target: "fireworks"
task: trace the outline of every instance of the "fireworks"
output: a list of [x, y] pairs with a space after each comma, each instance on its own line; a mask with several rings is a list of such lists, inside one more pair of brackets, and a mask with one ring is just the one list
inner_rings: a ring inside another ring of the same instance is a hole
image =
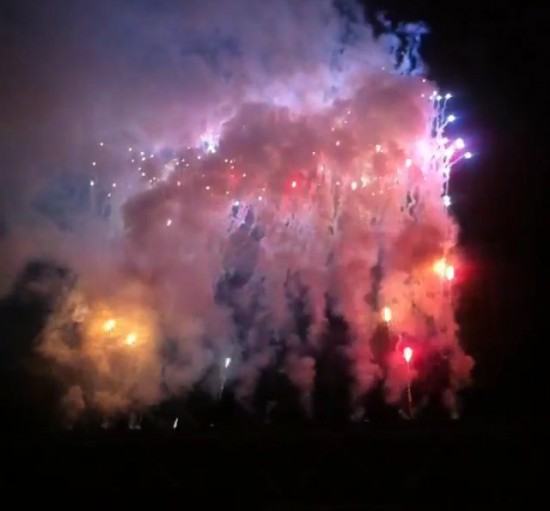
[[116, 325], [116, 321], [113, 319], [109, 319], [104, 323], [103, 328], [104, 332], [109, 333], [113, 331]]
[[412, 359], [413, 355], [413, 350], [410, 346], [406, 346], [403, 351], [403, 358], [405, 359], [407, 366], [407, 398], [409, 418], [413, 418], [413, 403], [411, 387], [411, 379], [410, 363]]
[[403, 351], [403, 356], [405, 360], [407, 363], [408, 365], [411, 361], [413, 356], [413, 350], [411, 347], [407, 346], [406, 346]]
[[[133, 361], [148, 355], [147, 367], [163, 367], [164, 371], [147, 382], [175, 394], [188, 390], [213, 365], [220, 366], [220, 398], [228, 371], [235, 374], [237, 396], [249, 397], [260, 371], [276, 360], [272, 339], [286, 343], [288, 376], [308, 400], [314, 382], [315, 362], [300, 346], [314, 348], [327, 323], [325, 316], [329, 301], [349, 326], [355, 397], [360, 399], [383, 373], [373, 360], [369, 343], [381, 321], [390, 334], [404, 331], [429, 343], [453, 346], [454, 368], [472, 365], [454, 337], [451, 290], [459, 258], [453, 251], [457, 230], [448, 210], [453, 202], [449, 188], [450, 171], [461, 161], [472, 157], [465, 139], [448, 133], [459, 125], [457, 114], [447, 112], [453, 95], [439, 91], [423, 77], [392, 68], [392, 56], [370, 39], [371, 55], [337, 71], [325, 62], [317, 63], [329, 82], [307, 80], [307, 98], [301, 93], [302, 77], [272, 83], [279, 96], [255, 94], [215, 123], [206, 115], [196, 125], [209, 127], [201, 135], [194, 126], [192, 143], [173, 148], [142, 140], [119, 146], [120, 173], [111, 176], [98, 156], [88, 163], [94, 200], [106, 196], [111, 209], [107, 264], [101, 269], [104, 297], [92, 285], [88, 300], [98, 309], [110, 295], [128, 291], [130, 301], [118, 300], [86, 321], [87, 352], [101, 388], [106, 370], [123, 356]], [[414, 351], [407, 345], [385, 382], [392, 396], [404, 392], [403, 357], [409, 366]], [[309, 321], [307, 332], [296, 341], [294, 303], [303, 302]], [[135, 382], [135, 366], [129, 363], [119, 375]], [[160, 348], [168, 337], [177, 346], [169, 357]], [[128, 385], [120, 387], [127, 400], [138, 399]], [[160, 398], [155, 392], [145, 393], [142, 402]], [[466, 382], [468, 369], [462, 371], [453, 381]], [[99, 144], [102, 155], [115, 143]]]
[[126, 337], [125, 342], [128, 346], [132, 346], [136, 343], [137, 337], [135, 333], [129, 333]]
[[445, 259], [440, 259], [434, 264], [433, 268], [434, 272], [441, 278], [450, 281], [454, 280], [455, 274], [455, 270], [453, 266], [448, 263]]

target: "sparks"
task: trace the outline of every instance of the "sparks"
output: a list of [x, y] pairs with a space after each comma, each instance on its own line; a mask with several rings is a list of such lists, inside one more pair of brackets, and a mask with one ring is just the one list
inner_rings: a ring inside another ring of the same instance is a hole
[[[296, 326], [288, 313], [296, 294], [311, 310], [312, 333], [324, 322], [324, 302], [338, 304], [338, 312], [354, 332], [349, 343], [360, 342], [357, 353], [370, 343], [367, 337], [380, 328], [389, 339], [401, 339], [381, 373], [395, 397], [403, 390], [405, 363], [415, 362], [415, 372], [407, 371], [409, 389], [426, 351], [449, 345], [459, 354], [461, 348], [453, 334], [454, 279], [465, 279], [455, 248], [456, 231], [449, 207], [456, 196], [449, 187], [451, 172], [478, 147], [476, 137], [453, 131], [464, 119], [461, 110], [447, 111], [452, 94], [439, 91], [415, 73], [405, 79], [390, 70], [360, 69], [361, 61], [345, 63], [348, 53], [342, 53], [341, 84], [322, 105], [301, 98], [322, 97], [333, 68], [321, 69], [317, 80], [297, 80], [306, 82], [307, 94], [292, 90], [275, 105], [271, 92], [251, 89], [245, 108], [234, 102], [228, 115], [204, 111], [205, 126], [185, 125], [169, 139], [159, 132], [152, 141], [140, 127], [136, 148], [107, 139], [108, 152], [98, 149], [95, 139], [91, 144], [99, 156], [84, 156], [84, 185], [88, 181], [86, 206], [105, 228], [95, 246], [110, 248], [104, 264], [116, 262], [117, 278], [104, 297], [86, 287], [95, 274], [84, 275], [81, 287], [94, 315], [82, 320], [83, 353], [90, 370], [90, 387], [82, 390], [92, 397], [95, 389], [115, 389], [114, 403], [149, 403], [152, 396], [161, 395], [164, 375], [156, 377], [159, 367], [165, 367], [191, 387], [204, 368], [187, 367], [218, 359], [222, 396], [226, 376], [241, 378], [258, 357], [277, 359], [265, 341], [274, 332], [291, 333]], [[304, 394], [312, 391], [302, 375], [315, 369], [305, 350], [289, 354], [288, 374]], [[371, 374], [359, 355], [350, 364], [362, 392], [377, 378], [378, 368]], [[183, 349], [163, 360], [166, 335], [175, 338]], [[230, 324], [242, 316], [247, 328], [246, 349], [250, 356], [241, 356], [240, 325]], [[192, 133], [193, 140], [170, 148], [164, 145], [184, 133]], [[437, 333], [437, 340], [426, 334], [425, 317]], [[193, 346], [192, 358], [184, 352], [186, 346]], [[346, 79], [347, 67], [358, 71]], [[135, 378], [149, 378], [144, 386]], [[219, 317], [228, 327], [221, 331]], [[61, 318], [72, 316], [62, 309]]]
[[455, 269], [453, 265], [448, 264], [446, 260], [443, 258], [437, 261], [433, 266], [433, 271], [441, 278], [450, 281], [454, 280], [455, 273]]
[[446, 263], [445, 259], [439, 259], [435, 264], [434, 262], [433, 268], [434, 272], [441, 277], [445, 276], [446, 268]]
[[113, 331], [116, 325], [116, 323], [115, 319], [111, 319], [113, 318], [109, 319], [104, 323], [103, 328], [104, 332], [109, 333]]
[[134, 333], [130, 333], [126, 336], [125, 343], [129, 346], [131, 346], [135, 344], [137, 339], [137, 335]]
[[219, 145], [219, 138], [214, 136], [211, 132], [207, 134], [202, 136], [201, 139], [201, 143], [205, 152], [211, 154], [213, 154], [217, 152]]

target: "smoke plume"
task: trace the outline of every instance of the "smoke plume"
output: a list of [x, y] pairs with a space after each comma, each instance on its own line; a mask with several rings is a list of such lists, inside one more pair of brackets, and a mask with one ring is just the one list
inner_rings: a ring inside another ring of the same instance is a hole
[[[70, 381], [64, 402], [73, 413], [96, 408], [106, 415], [146, 407], [189, 391], [212, 367], [219, 366], [243, 402], [250, 398], [261, 372], [277, 363], [300, 392], [304, 405], [309, 408], [315, 384], [315, 358], [327, 321], [327, 309], [344, 318], [350, 330], [349, 354], [357, 403], [376, 384], [383, 381], [389, 402], [398, 402], [407, 384], [407, 368], [399, 351], [383, 363], [375, 358], [370, 341], [382, 324], [393, 337], [418, 339], [418, 354], [436, 349], [446, 353], [451, 373], [447, 399], [468, 382], [472, 362], [457, 343], [453, 311], [452, 275], [458, 255], [453, 249], [458, 231], [444, 201], [450, 165], [460, 157], [461, 145], [443, 137], [445, 100], [423, 76], [417, 46], [425, 26], [405, 25], [377, 36], [356, 5], [347, 1], [345, 9], [329, 0], [259, 2], [255, 0], [119, 1], [57, 1], [37, 6], [6, 35], [8, 91], [20, 101], [12, 102], [1, 132], [10, 134], [4, 183], [3, 286], [31, 257], [47, 257], [71, 268], [78, 277], [59, 296], [37, 347]], [[16, 91], [14, 84], [23, 79], [27, 89]]]

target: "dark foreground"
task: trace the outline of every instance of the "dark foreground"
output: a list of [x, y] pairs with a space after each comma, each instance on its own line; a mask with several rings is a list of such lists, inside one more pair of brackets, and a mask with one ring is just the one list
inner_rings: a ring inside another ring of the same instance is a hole
[[145, 431], [74, 433], [44, 437], [3, 437], [0, 488], [4, 497], [15, 496], [19, 508], [29, 499], [61, 509], [85, 505], [98, 509], [112, 509], [119, 498], [122, 510], [139, 503], [139, 509], [171, 503], [178, 509], [319, 509], [453, 509], [490, 503], [542, 509], [547, 503], [548, 426], [547, 422], [495, 422], [471, 423], [459, 421], [445, 424], [402, 424], [389, 427], [371, 424], [333, 428], [297, 428], [271, 427], [243, 429], [212, 429], [202, 432], [181, 432], [149, 433]]

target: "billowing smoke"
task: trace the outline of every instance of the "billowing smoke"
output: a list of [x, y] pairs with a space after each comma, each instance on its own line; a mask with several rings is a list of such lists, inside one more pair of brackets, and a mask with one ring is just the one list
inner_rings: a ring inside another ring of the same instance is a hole
[[[451, 371], [445, 400], [452, 404], [454, 393], [468, 382], [472, 362], [457, 343], [453, 311], [453, 283], [459, 254], [454, 251], [457, 230], [448, 210], [447, 183], [451, 166], [465, 155], [462, 142], [444, 137], [446, 97], [419, 73], [418, 40], [424, 26], [402, 26], [397, 35], [376, 36], [352, 2], [343, 9], [329, 0], [203, 1], [172, 2], [93, 2], [84, 13], [82, 3], [50, 22], [56, 26], [69, 15], [79, 22], [53, 41], [53, 65], [79, 80], [52, 125], [66, 127], [71, 119], [90, 120], [89, 126], [58, 141], [68, 162], [80, 148], [87, 159], [84, 171], [67, 173], [77, 184], [73, 203], [52, 209], [52, 173], [27, 185], [14, 176], [12, 187], [32, 199], [32, 212], [11, 222], [3, 242], [10, 245], [11, 269], [33, 256], [47, 256], [71, 267], [77, 276], [57, 298], [55, 309], [39, 341], [38, 350], [62, 370], [69, 387], [64, 401], [73, 414], [89, 408], [108, 414], [146, 407], [188, 392], [214, 366], [232, 383], [236, 396], [246, 404], [264, 370], [278, 365], [299, 390], [304, 406], [310, 411], [320, 339], [326, 330], [328, 311], [345, 319], [351, 336], [348, 354], [354, 378], [353, 394], [357, 404], [374, 385], [383, 384], [389, 402], [401, 400], [409, 379], [421, 371], [407, 366], [399, 347], [412, 338], [416, 354], [444, 353]], [[395, 347], [388, 356], [377, 357], [372, 342], [381, 331]], [[70, 74], [64, 66], [86, 48], [89, 62], [78, 61]], [[70, 56], [60, 43], [75, 42]], [[60, 94], [65, 82], [53, 86], [54, 95]], [[48, 167], [61, 160], [49, 157]]]

